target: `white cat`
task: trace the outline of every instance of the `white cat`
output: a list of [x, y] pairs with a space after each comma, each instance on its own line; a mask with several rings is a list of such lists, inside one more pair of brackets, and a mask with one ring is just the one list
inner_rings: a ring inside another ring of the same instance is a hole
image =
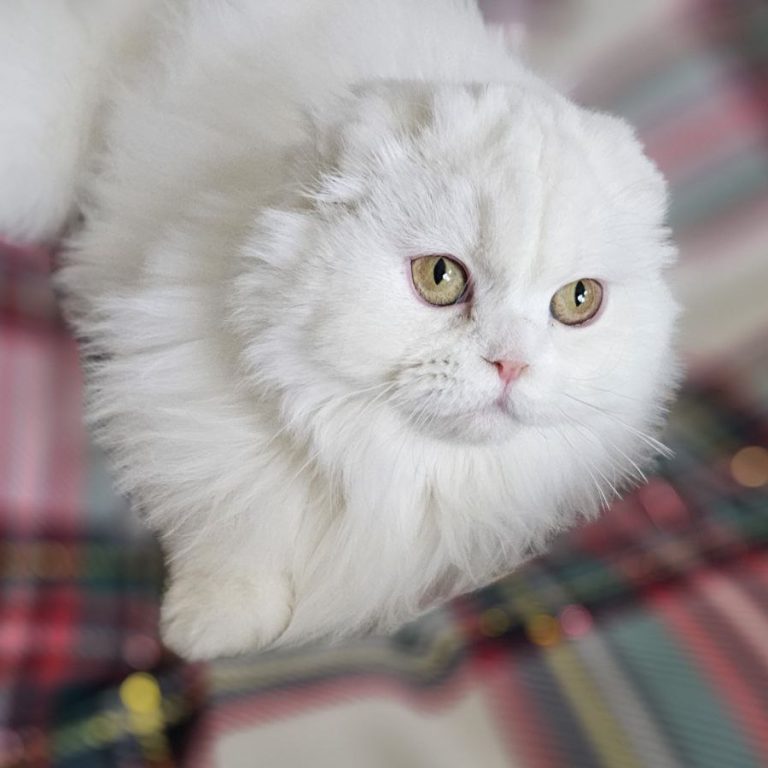
[[179, 0], [161, 3], [132, 0], [14, 0], [0, 6], [0, 115], [0, 231], [17, 238], [53, 237], [76, 209], [84, 215], [58, 278], [68, 313], [84, 345], [90, 420], [114, 464], [120, 487], [161, 538], [171, 566], [162, 632], [169, 645], [188, 658], [199, 658], [394, 627], [446, 598], [495, 579], [540, 549], [549, 536], [599, 507], [658, 449], [654, 433], [677, 375], [670, 341], [677, 309], [663, 277], [675, 254], [665, 229], [666, 185], [623, 121], [578, 108], [523, 68], [470, 1], [442, 0]]

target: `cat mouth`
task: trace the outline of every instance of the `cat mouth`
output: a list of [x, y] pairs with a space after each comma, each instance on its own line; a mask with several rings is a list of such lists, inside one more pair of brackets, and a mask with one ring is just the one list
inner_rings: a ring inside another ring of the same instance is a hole
[[528, 417], [527, 409], [524, 404], [505, 393], [496, 398], [485, 410], [486, 418], [490, 418], [497, 426], [504, 428], [507, 426], [512, 426], [517, 427], [528, 421]]

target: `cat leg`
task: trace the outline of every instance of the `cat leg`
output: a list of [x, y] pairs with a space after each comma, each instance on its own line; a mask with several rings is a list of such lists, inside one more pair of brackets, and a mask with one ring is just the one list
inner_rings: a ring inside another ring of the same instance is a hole
[[164, 598], [161, 614], [161, 634], [167, 646], [186, 659], [199, 660], [237, 654], [266, 647], [282, 634], [291, 619], [293, 595], [289, 578], [277, 568], [271, 569], [260, 562], [251, 542], [247, 552], [238, 552], [218, 541], [217, 546], [201, 545], [184, 552], [183, 559], [174, 558], [171, 552], [170, 583]]
[[87, 156], [105, 63], [110, 51], [110, 33], [116, 34], [128, 0], [107, 0], [88, 4], [71, 0], [15, 0], [0, 3], [0, 237], [17, 241], [42, 241], [56, 238], [73, 212], [78, 179]]

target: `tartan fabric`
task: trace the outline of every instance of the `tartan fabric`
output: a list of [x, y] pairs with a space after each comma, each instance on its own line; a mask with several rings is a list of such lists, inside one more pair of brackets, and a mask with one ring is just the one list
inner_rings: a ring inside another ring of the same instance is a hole
[[[66, 744], [67, 722], [104, 706], [104, 693], [138, 668], [165, 665], [155, 633], [162, 563], [154, 543], [134, 526], [122, 503], [112, 495], [101, 457], [89, 447], [81, 422], [81, 382], [76, 347], [58, 316], [50, 286], [50, 255], [43, 249], [18, 249], [4, 244], [0, 248], [0, 528], [0, 765], [47, 765], [46, 755], [57, 754], [52, 738]], [[182, 673], [169, 670], [169, 685]]]
[[[532, 768], [612, 766], [711, 768], [768, 766], [768, 486], [749, 488], [737, 465], [745, 447], [768, 446], [768, 352], [763, 344], [748, 343], [691, 378], [673, 414], [666, 438], [676, 457], [660, 464], [650, 481], [598, 521], [559, 539], [549, 554], [492, 587], [461, 599], [390, 638], [370, 638], [335, 648], [319, 648], [190, 666], [163, 651], [155, 627], [163, 575], [159, 551], [113, 494], [101, 455], [91, 447], [81, 423], [81, 382], [75, 345], [58, 317], [50, 287], [50, 255], [44, 248], [0, 248], [0, 766], [207, 766], [219, 737], [352, 697], [395, 696], [425, 710], [438, 709], [475, 685], [494, 702], [495, 728], [504, 740], [511, 765]], [[581, 100], [624, 113], [637, 124], [652, 153], [673, 182], [673, 224], [688, 263], [751, 249], [768, 259], [768, 10], [763, 2], [678, 1], [662, 25], [607, 57], [605, 65], [578, 88]], [[751, 477], [760, 475], [760, 451], [751, 453]]]

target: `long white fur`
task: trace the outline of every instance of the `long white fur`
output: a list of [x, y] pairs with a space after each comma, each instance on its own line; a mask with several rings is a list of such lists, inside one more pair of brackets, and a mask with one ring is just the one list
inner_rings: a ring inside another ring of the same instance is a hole
[[[0, 183], [0, 232], [26, 238], [52, 236], [78, 206], [86, 223], [70, 243], [58, 281], [85, 351], [90, 422], [111, 456], [120, 487], [161, 537], [171, 565], [163, 612], [164, 637], [180, 654], [199, 658], [395, 626], [452, 595], [488, 582], [539, 550], [552, 534], [602, 506], [657, 450], [654, 432], [676, 377], [671, 341], [676, 309], [663, 278], [674, 253], [664, 228], [665, 184], [622, 121], [579, 109], [531, 74], [508, 52], [503, 33], [485, 26], [474, 4], [457, 0], [183, 0], [161, 3], [60, 1], [42, 15], [35, 0], [21, 0], [14, 11], [0, 7], [0, 43], [22, 29], [27, 41], [10, 54], [0, 45], [0, 95], [14, 105], [0, 120]], [[449, 252], [463, 261], [473, 278], [472, 302], [440, 310], [418, 301], [408, 281], [411, 257]], [[605, 306], [591, 325], [571, 329], [552, 320], [548, 303], [558, 287], [585, 276], [605, 284]], [[519, 358], [531, 366], [510, 390], [506, 414], [495, 405], [501, 386], [490, 359]], [[77, 95], [64, 98], [51, 76], [63, 72]], [[61, 135], [24, 129], [53, 119]], [[54, 51], [37, 39], [60, 39]]]

